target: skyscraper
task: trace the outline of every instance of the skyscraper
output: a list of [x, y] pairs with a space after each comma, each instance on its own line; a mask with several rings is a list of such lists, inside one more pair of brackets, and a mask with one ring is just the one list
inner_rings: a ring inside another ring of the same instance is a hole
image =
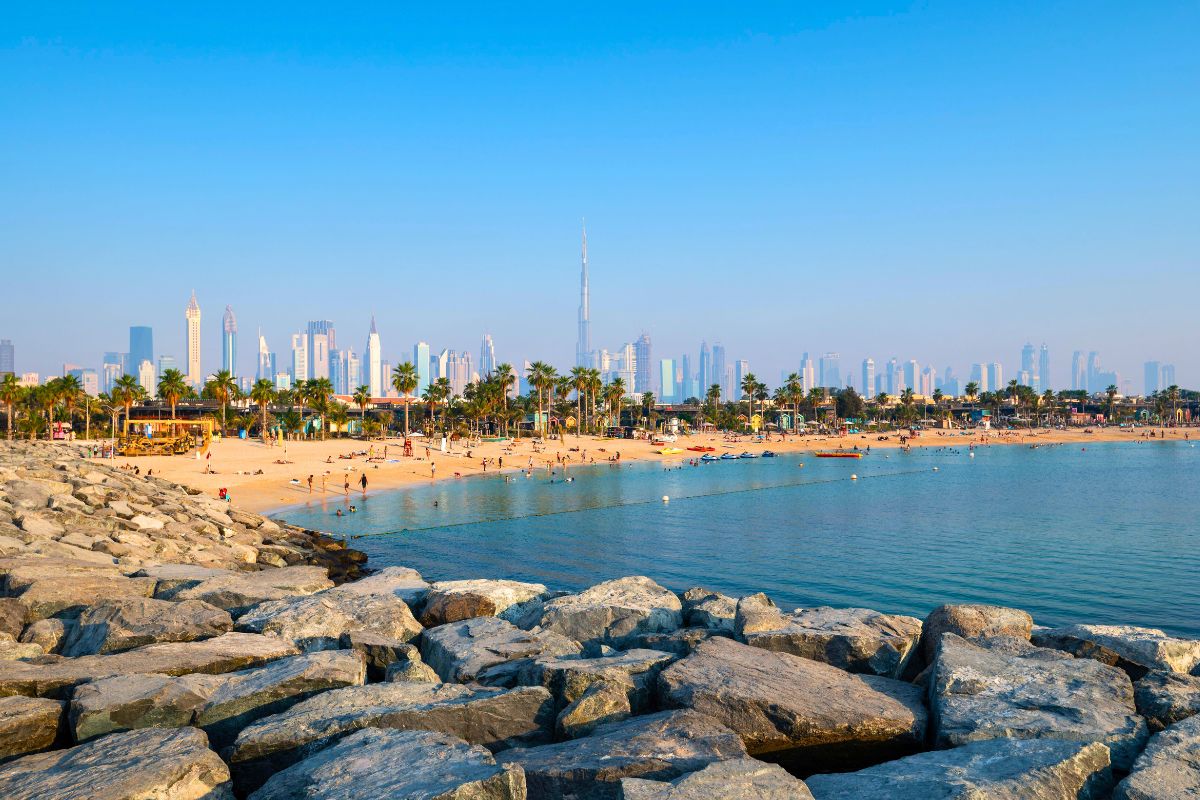
[[[142, 361], [150, 361], [153, 369], [153, 338], [152, 329], [147, 326], [132, 326], [129, 330], [129, 357], [125, 368], [134, 370], [135, 376], [140, 375]], [[148, 390], [152, 396], [154, 390]]]
[[417, 372], [418, 382], [416, 392], [417, 396], [421, 396], [431, 383], [431, 361], [429, 345], [424, 341], [416, 343], [413, 347], [413, 362]]
[[[481, 375], [487, 375], [495, 372], [497, 362], [496, 359], [493, 340], [490, 334], [485, 334], [481, 344], [481, 352], [479, 366], [479, 371]], [[578, 366], [587, 366], [581, 361]]]
[[147, 359], [143, 359], [138, 365], [137, 370], [137, 378], [139, 383], [146, 392], [147, 396], [152, 397], [156, 396], [157, 390], [157, 373], [153, 362]]
[[717, 382], [713, 377], [712, 371], [711, 358], [709, 347], [705, 341], [702, 341], [699, 357], [698, 368], [698, 377], [699, 393], [700, 399], [704, 399], [708, 391], [712, 384]]
[[916, 360], [910, 360], [904, 364], [904, 381], [906, 388], [910, 389], [916, 394], [922, 394], [921, 379], [921, 370], [919, 364]]
[[874, 397], [876, 393], [875, 388], [875, 363], [872, 358], [867, 358], [862, 361], [861, 390], [862, 397], [870, 398]]
[[833, 389], [841, 388], [840, 353], [827, 353], [820, 356], [818, 363], [819, 377], [819, 386], [824, 388]]
[[291, 380], [294, 387], [298, 382], [309, 380], [308, 336], [303, 333], [292, 334], [291, 348], [292, 356]]
[[1161, 368], [1160, 388], [1164, 390], [1177, 385], [1176, 378], [1176, 369], [1174, 364], [1163, 364]]
[[1037, 391], [1042, 392], [1053, 388], [1050, 373], [1050, 362], [1048, 346], [1044, 343], [1040, 346], [1039, 355], [1038, 380]]
[[1103, 391], [1106, 387], [1100, 385], [1102, 381], [1099, 376], [1101, 371], [1101, 363], [1099, 355], [1097, 351], [1090, 351], [1087, 358], [1086, 367], [1086, 385], [1088, 393], [1095, 393]]
[[972, 365], [969, 381], [971, 383], [975, 383], [977, 387], [977, 392], [981, 394], [985, 392], [989, 391], [988, 376], [988, 371], [986, 365], [982, 363], [977, 363]]
[[[371, 397], [382, 397], [383, 388], [386, 380], [382, 374], [382, 358], [381, 343], [376, 324], [375, 317], [372, 315], [367, 344], [365, 350], [366, 356], [367, 386]], [[357, 383], [349, 389], [352, 393], [357, 387]]]
[[632, 390], [639, 394], [657, 391], [654, 383], [651, 342], [649, 335], [644, 333], [634, 342], [635, 374], [635, 382]]
[[681, 356], [680, 360], [681, 382], [680, 401], [685, 401], [699, 394], [698, 388], [693, 384], [690, 356], [686, 353]]
[[885, 373], [886, 377], [885, 392], [893, 398], [897, 397], [902, 391], [902, 387], [898, 386], [902, 381], [898, 359], [892, 356], [887, 363]]
[[987, 365], [987, 380], [991, 392], [998, 392], [1004, 390], [1005, 386], [1003, 375], [1003, 369], [1001, 364], [996, 361]]
[[204, 378], [201, 366], [201, 345], [200, 341], [201, 311], [196, 298], [195, 292], [193, 291], [185, 313], [185, 343], [186, 377], [188, 383], [196, 388], [200, 388]]
[[663, 402], [675, 402], [679, 399], [675, 397], [674, 387], [675, 383], [675, 364], [674, 359], [660, 359], [660, 374], [659, 379], [661, 388], [658, 399]]
[[730, 385], [730, 378], [727, 374], [726, 353], [725, 347], [719, 343], [715, 343], [712, 347], [712, 358], [711, 367], [712, 375], [711, 382], [720, 384], [722, 398], [729, 399], [737, 396], [737, 392]]
[[1071, 390], [1087, 390], [1086, 367], [1082, 351], [1074, 351], [1072, 357], [1072, 373]]
[[267, 380], [274, 381], [276, 377], [276, 357], [275, 353], [270, 351], [265, 338], [259, 329], [258, 338], [258, 355], [256, 373], [256, 380]]
[[[334, 326], [333, 322], [328, 320], [309, 321], [307, 328], [307, 349], [309, 365], [309, 379], [329, 378], [328, 352], [337, 348]], [[324, 339], [320, 344], [318, 338]]]
[[745, 378], [750, 372], [749, 364], [747, 360], [736, 360], [734, 364], [734, 369], [733, 390], [735, 395], [741, 393], [741, 386]]
[[590, 333], [590, 312], [589, 279], [586, 226], [584, 223], [582, 235], [582, 252], [580, 302], [578, 313], [578, 326], [576, 366], [589, 366], [591, 350]]
[[1161, 389], [1162, 367], [1161, 363], [1157, 361], [1147, 361], [1144, 365], [1144, 392], [1145, 396], [1150, 396]]
[[817, 387], [816, 378], [815, 365], [808, 352], [804, 352], [802, 357], [800, 372], [803, 390], [806, 394], [813, 389]]
[[1036, 383], [1037, 372], [1035, 364], [1035, 347], [1030, 343], [1026, 343], [1022, 348], [1020, 360], [1021, 364], [1019, 372], [1022, 374], [1019, 380], [1022, 385], [1034, 387]]
[[236, 377], [237, 322], [231, 306], [227, 305], [223, 316], [222, 331], [222, 369], [232, 376]]
[[15, 349], [11, 340], [5, 339], [0, 341], [0, 375], [9, 374], [15, 374]]

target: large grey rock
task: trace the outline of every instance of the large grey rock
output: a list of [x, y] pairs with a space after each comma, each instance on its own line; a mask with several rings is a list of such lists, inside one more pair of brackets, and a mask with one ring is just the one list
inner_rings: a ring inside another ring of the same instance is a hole
[[62, 702], [48, 699], [11, 696], [0, 698], [0, 762], [19, 756], [40, 752], [52, 748], [58, 739], [64, 707]]
[[273, 776], [251, 796], [251, 800], [296, 800], [300, 798], [318, 798], [330, 800], [526, 800], [524, 772], [516, 765], [497, 766], [490, 751], [446, 734], [428, 731], [368, 728], [349, 735], [331, 746]]
[[1112, 763], [1119, 769], [1127, 769], [1149, 735], [1145, 721], [1135, 713], [1132, 685], [1127, 675], [1117, 669], [1088, 659], [1039, 658], [1036, 652], [1022, 655], [984, 649], [950, 633], [944, 635], [936, 657], [930, 687], [933, 738], [938, 747], [952, 747], [992, 738], [1054, 739], [1105, 743], [1112, 752]]
[[10, 598], [0, 597], [0, 635], [6, 635], [16, 638], [20, 637], [27, 621], [27, 611], [24, 605], [16, 598]]
[[76, 686], [71, 697], [69, 724], [75, 742], [82, 742], [111, 733], [153, 727], [182, 727], [194, 724], [196, 713], [224, 680], [220, 675], [193, 674], [178, 676], [149, 673], [102, 678]]
[[1155, 732], [1189, 717], [1200, 713], [1200, 676], [1184, 675], [1167, 671], [1151, 671], [1134, 684], [1135, 703], [1138, 713], [1145, 717], [1151, 731]]
[[633, 713], [641, 713], [649, 709], [653, 702], [658, 676], [676, 658], [673, 654], [657, 651], [636, 649], [596, 658], [541, 657], [523, 666], [518, 677], [519, 682], [526, 685], [542, 685], [551, 691], [558, 700], [561, 707], [576, 702], [592, 684], [604, 681], [615, 683], [625, 687], [629, 705]]
[[951, 604], [938, 607], [931, 612], [923, 623], [921, 650], [926, 663], [932, 663], [942, 634], [952, 633], [970, 641], [1000, 636], [1015, 637], [1028, 640], [1032, 629], [1032, 617], [1026, 612], [1018, 609], [984, 604]]
[[26, 608], [29, 620], [34, 620], [57, 616], [77, 616], [87, 607], [97, 603], [129, 598], [148, 598], [153, 595], [156, 582], [151, 578], [128, 578], [121, 576], [79, 576], [59, 579], [48, 578], [35, 581], [18, 596]]
[[110, 735], [73, 748], [26, 756], [0, 766], [0, 796], [8, 800], [178, 800], [233, 800], [228, 769], [216, 753], [208, 748], [206, 734], [195, 728], [150, 729]]
[[374, 682], [383, 680], [389, 666], [397, 662], [421, 662], [419, 652], [415, 646], [399, 639], [366, 631], [354, 631], [343, 634], [339, 639], [341, 648], [353, 650], [362, 654], [366, 664], [368, 679]]
[[737, 601], [735, 612], [734, 632], [737, 638], [744, 640], [746, 634], [772, 629], [777, 626], [781, 611], [768, 596], [761, 592], [744, 596]]
[[279, 714], [258, 721], [240, 732], [229, 756], [239, 780], [249, 787], [259, 785], [266, 775], [302, 759], [348, 733], [365, 727], [430, 730], [450, 734], [493, 751], [520, 744], [536, 744], [549, 740], [554, 722], [553, 701], [548, 691], [538, 686], [506, 690], [467, 687], [462, 685], [407, 682], [375, 684], [335, 690], [316, 695]]
[[541, 656], [576, 654], [581, 649], [578, 644], [556, 633], [548, 631], [527, 632], [502, 619], [491, 617], [478, 617], [429, 628], [421, 638], [420, 649], [423, 660], [444, 680], [450, 682], [476, 681], [485, 685], [511, 686], [516, 684], [521, 667], [531, 659]]
[[487, 616], [498, 616], [513, 606], [533, 600], [546, 592], [545, 585], [505, 580], [471, 580], [445, 581], [433, 583], [426, 596], [420, 620], [427, 628], [458, 621]]
[[885, 614], [868, 609], [856, 608], [839, 609], [822, 607], [810, 609], [799, 609], [786, 615], [779, 613], [773, 617], [763, 611], [755, 620], [752, 629], [743, 625], [742, 636], [746, 644], [775, 652], [782, 652], [824, 662], [851, 672], [900, 678], [916, 648], [921, 632], [921, 621], [913, 617]]
[[1142, 754], [1137, 758], [1128, 777], [1119, 784], [1113, 796], [1115, 800], [1193, 800], [1200, 796], [1200, 716], [1193, 716], [1169, 727], [1153, 736]]
[[1101, 744], [1063, 741], [1000, 739], [973, 743], [952, 749], [922, 753], [851, 773], [814, 775], [805, 780], [816, 800], [929, 800], [936, 797], [951, 800], [1101, 800], [1108, 797], [1113, 785], [1108, 749]]
[[379, 570], [364, 578], [338, 587], [340, 591], [357, 594], [391, 594], [403, 600], [413, 608], [423, 603], [430, 586], [415, 569], [398, 566], [390, 566]]
[[200, 600], [229, 611], [236, 616], [260, 603], [311, 594], [333, 587], [333, 582], [328, 578], [326, 568], [317, 566], [291, 566], [282, 568], [274, 568], [253, 572], [239, 573], [210, 578], [188, 588], [180, 590], [174, 597], [181, 600], [191, 599]]
[[589, 734], [601, 724], [616, 722], [629, 718], [633, 713], [629, 698], [631, 686], [625, 681], [600, 680], [591, 684], [559, 713], [556, 722], [556, 730], [565, 738], [576, 738]]
[[623, 800], [813, 800], [813, 796], [803, 782], [793, 777], [778, 765], [769, 764], [750, 758], [738, 758], [714, 763], [669, 782], [624, 777], [621, 782]]
[[23, 660], [31, 660], [42, 656], [46, 653], [41, 645], [34, 643], [25, 643], [17, 642], [8, 637], [0, 637], [0, 661]]
[[714, 638], [700, 644], [693, 654], [669, 666], [659, 677], [660, 698], [664, 706], [693, 709], [720, 721], [739, 734], [751, 755], [771, 754], [772, 758], [801, 771], [832, 763], [845, 768], [873, 763], [917, 750], [924, 740], [927, 717], [920, 689], [907, 683], [872, 675], [854, 675], [817, 661], [751, 647], [725, 638]]
[[497, 757], [498, 763], [520, 765], [525, 772], [529, 798], [577, 798], [591, 800], [618, 800], [621, 796], [621, 778], [638, 777], [656, 780], [670, 780], [718, 761], [744, 757], [745, 749], [736, 734], [708, 717], [688, 711], [669, 711], [599, 726], [590, 736], [547, 746], [505, 751]]
[[70, 579], [111, 578], [121, 578], [125, 575], [110, 559], [108, 564], [99, 564], [92, 562], [56, 557], [14, 557], [0, 559], [0, 575], [4, 576], [5, 592], [10, 595], [18, 595], [25, 591], [36, 582], [43, 580], [59, 581]]
[[179, 675], [190, 673], [218, 674], [256, 666], [281, 657], [298, 654], [296, 648], [289, 643], [273, 637], [241, 633], [229, 633], [202, 641], [157, 644], [109, 655], [86, 656], [43, 664], [16, 661], [0, 662], [0, 696], [14, 695], [62, 697], [76, 684], [105, 677], [144, 673]]
[[1191, 672], [1200, 662], [1200, 640], [1174, 638], [1157, 629], [1129, 626], [1074, 625], [1065, 627], [1039, 630], [1033, 634], [1033, 642], [1040, 646], [1062, 650], [1081, 658], [1087, 657], [1124, 670], [1136, 681], [1151, 670], [1166, 670], [1185, 674]]
[[693, 652], [700, 643], [716, 636], [729, 638], [733, 634], [723, 629], [711, 628], [693, 628], [680, 628], [673, 632], [636, 634], [626, 637], [621, 643], [623, 649], [641, 649], [665, 652], [681, 657], [688, 655]]
[[415, 659], [395, 662], [389, 665], [385, 673], [384, 680], [388, 682], [407, 682], [442, 683], [441, 678], [428, 665], [421, 661], [419, 656]]
[[699, 587], [695, 587], [684, 592], [682, 596], [682, 611], [685, 625], [700, 627], [722, 631], [729, 634], [734, 632], [737, 601], [731, 597]]
[[60, 653], [62, 646], [78, 625], [78, 619], [71, 619], [47, 618], [30, 623], [21, 634], [20, 642], [36, 644], [42, 648], [44, 652], [56, 654]]
[[227, 569], [208, 567], [191, 564], [154, 564], [142, 566], [133, 577], [150, 577], [156, 579], [155, 599], [174, 599], [180, 591], [193, 587], [206, 580], [220, 577], [235, 576], [240, 574]]
[[274, 635], [291, 641], [304, 651], [338, 649], [341, 636], [354, 632], [368, 632], [403, 641], [411, 640], [421, 633], [422, 629], [405, 602], [391, 594], [348, 594], [335, 589], [306, 596], [266, 602], [256, 605], [239, 618], [236, 626], [238, 630]]
[[62, 655], [70, 657], [118, 652], [160, 642], [182, 642], [210, 638], [229, 632], [233, 623], [229, 613], [201, 601], [185, 601], [177, 603], [140, 597], [106, 602], [84, 609], [62, 646]]
[[546, 603], [540, 627], [580, 642], [598, 641], [618, 646], [625, 638], [639, 633], [668, 632], [676, 630], [682, 624], [682, 604], [676, 595], [648, 578], [637, 576], [607, 581], [577, 594], [556, 598]]

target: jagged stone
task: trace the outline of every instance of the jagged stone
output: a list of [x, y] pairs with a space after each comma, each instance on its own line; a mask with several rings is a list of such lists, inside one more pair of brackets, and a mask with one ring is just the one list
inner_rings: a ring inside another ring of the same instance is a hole
[[295, 800], [299, 798], [320, 798], [324, 800], [390, 800], [402, 798], [437, 800], [524, 800], [527, 796], [523, 770], [516, 765], [497, 766], [491, 752], [450, 735], [429, 731], [368, 728], [349, 735], [342, 740], [273, 776], [251, 796], [251, 800]]
[[397, 662], [421, 662], [419, 652], [415, 646], [399, 639], [381, 635], [368, 631], [355, 631], [342, 634], [340, 641], [341, 648], [353, 650], [362, 654], [366, 664], [368, 678], [373, 681], [383, 680], [390, 665]]
[[59, 579], [49, 578], [35, 581], [18, 596], [25, 606], [29, 620], [35, 620], [55, 616], [78, 616], [85, 608], [99, 600], [111, 600], [129, 598], [149, 598], [154, 594], [155, 580], [148, 578], [127, 578], [123, 576], [89, 576], [80, 575]]
[[0, 766], [0, 796], [8, 800], [177, 800], [233, 800], [227, 765], [208, 747], [205, 733], [193, 728], [150, 729], [110, 735], [69, 749], [25, 756]]
[[1118, 786], [1113, 795], [1114, 800], [1190, 800], [1200, 797], [1200, 716], [1192, 716], [1167, 728], [1151, 737], [1145, 749], [1136, 759], [1128, 776]]
[[622, 647], [629, 649], [644, 649], [670, 653], [679, 657], [691, 654], [701, 642], [714, 637], [731, 637], [733, 634], [721, 628], [680, 628], [673, 632], [636, 634], [623, 638]]
[[197, 711], [224, 680], [222, 675], [193, 674], [174, 676], [151, 673], [102, 678], [76, 686], [72, 693], [69, 714], [69, 726], [75, 742], [84, 742], [99, 736], [117, 732], [154, 727], [182, 727], [192, 725]]
[[730, 634], [734, 633], [737, 601], [731, 597], [696, 586], [684, 592], [682, 596], [682, 611], [685, 625], [700, 627], [723, 631]]
[[719, 761], [669, 782], [631, 778], [621, 779], [622, 800], [813, 800], [813, 796], [803, 782], [795, 778], [777, 765], [769, 764], [750, 758], [738, 758], [725, 761]]
[[406, 603], [392, 594], [352, 594], [333, 589], [310, 595], [266, 602], [256, 605], [239, 618], [236, 625], [238, 630], [274, 635], [291, 641], [303, 650], [310, 651], [338, 648], [341, 637], [346, 633], [369, 632], [407, 642], [419, 635], [422, 629]]
[[423, 603], [430, 586], [415, 569], [398, 566], [389, 566], [359, 580], [339, 586], [341, 591], [357, 594], [392, 594], [414, 607]]
[[1191, 672], [1200, 662], [1200, 640], [1174, 638], [1157, 629], [1128, 626], [1086, 625], [1073, 625], [1065, 627], [1039, 630], [1033, 634], [1033, 642], [1039, 646], [1062, 650], [1081, 658], [1086, 657], [1123, 669], [1134, 680], [1138, 680], [1151, 670], [1166, 670], [1185, 674]]
[[231, 631], [233, 623], [229, 613], [201, 601], [190, 600], [177, 603], [140, 597], [106, 602], [88, 608], [82, 612], [62, 646], [62, 655], [70, 657], [118, 652], [160, 642], [184, 642], [215, 637]]
[[36, 644], [42, 648], [44, 652], [56, 654], [60, 652], [63, 643], [79, 623], [74, 619], [65, 619], [49, 618], [36, 621], [28, 625], [20, 637], [20, 641], [24, 643]]
[[699, 645], [695, 653], [667, 667], [658, 678], [663, 706], [694, 709], [723, 723], [740, 735], [751, 755], [771, 754], [772, 759], [799, 770], [834, 764], [843, 769], [862, 766], [913, 752], [923, 743], [927, 718], [920, 689], [904, 682], [873, 675], [854, 675], [817, 661], [747, 646], [729, 639], [715, 637]]
[[590, 734], [599, 725], [628, 719], [633, 713], [629, 699], [633, 686], [628, 680], [599, 680], [589, 685], [579, 696], [569, 703], [557, 717], [556, 728], [561, 735], [571, 739]]
[[293, 566], [282, 568], [271, 568], [255, 572], [241, 573], [210, 578], [177, 593], [175, 598], [201, 600], [228, 611], [235, 616], [260, 603], [308, 595], [330, 588], [335, 584], [328, 578], [326, 568], [317, 566]]
[[508, 750], [496, 756], [499, 763], [519, 765], [525, 770], [529, 798], [585, 798], [599, 800], [618, 800], [621, 796], [621, 778], [636, 777], [658, 780], [670, 780], [716, 762], [745, 756], [745, 750], [738, 736], [721, 724], [703, 715], [688, 711], [669, 711], [598, 726], [591, 735], [561, 743], [532, 748]]
[[48, 699], [11, 696], [0, 698], [0, 762], [16, 757], [44, 751], [54, 746], [59, 737], [64, 706], [62, 702]]
[[580, 645], [560, 635], [549, 631], [526, 632], [503, 620], [493, 617], [478, 617], [428, 629], [421, 638], [420, 649], [423, 660], [444, 680], [450, 682], [476, 681], [485, 685], [510, 686], [517, 684], [519, 670], [532, 659], [541, 656], [574, 654], [579, 652]]
[[61, 697], [77, 684], [105, 677], [146, 673], [177, 675], [192, 673], [218, 674], [256, 666], [298, 652], [294, 646], [275, 637], [241, 633], [229, 633], [202, 641], [156, 644], [114, 654], [87, 656], [41, 664], [16, 661], [0, 663], [0, 696], [15, 695]]
[[[183, 589], [191, 588], [208, 579], [232, 576], [239, 574], [227, 569], [204, 567], [192, 564], [155, 564], [144, 565], [135, 573], [133, 577], [153, 577], [157, 582], [154, 596], [158, 599], [172, 600]], [[131, 534], [119, 534], [117, 538], [125, 544], [140, 545], [140, 542], [131, 541]], [[145, 544], [150, 545], [149, 540]]]
[[634, 576], [603, 582], [576, 594], [556, 598], [546, 603], [540, 627], [583, 643], [595, 640], [617, 646], [627, 637], [638, 634], [675, 631], [682, 624], [682, 606], [678, 596], [646, 577]]
[[6, 598], [0, 597], [0, 635], [7, 634], [15, 639], [20, 637], [27, 621], [27, 612], [25, 607], [17, 598]]
[[1155, 732], [1189, 717], [1200, 713], [1200, 676], [1186, 675], [1160, 670], [1148, 673], [1134, 684], [1135, 705], [1138, 713], [1145, 717], [1151, 731]]
[[936, 657], [930, 688], [933, 740], [939, 747], [952, 747], [992, 738], [1054, 739], [1105, 743], [1111, 751], [1113, 766], [1127, 770], [1148, 736], [1146, 722], [1135, 713], [1132, 685], [1127, 675], [1115, 668], [1087, 659], [1044, 659], [1031, 655], [1015, 655], [979, 647], [953, 634], [944, 634]]
[[609, 681], [625, 686], [628, 702], [633, 713], [642, 713], [652, 706], [659, 673], [676, 658], [673, 654], [657, 651], [637, 649], [594, 658], [556, 657], [541, 657], [523, 666], [518, 677], [519, 682], [526, 685], [542, 685], [553, 693], [561, 708], [579, 699], [590, 686], [600, 681]]
[[998, 739], [973, 743], [951, 749], [922, 753], [851, 773], [813, 775], [805, 780], [817, 800], [927, 800], [932, 797], [959, 800], [1099, 800], [1108, 797], [1113, 785], [1108, 749], [1101, 744], [1047, 740]]
[[497, 616], [513, 606], [533, 599], [546, 592], [545, 585], [505, 580], [459, 580], [433, 583], [426, 596], [420, 620], [427, 628], [477, 617]]
[[970, 641], [1001, 636], [1008, 636], [1029, 640], [1032, 627], [1032, 617], [1026, 612], [1018, 609], [984, 604], [947, 604], [934, 609], [924, 621], [921, 642], [921, 652], [926, 663], [932, 663], [943, 633], [952, 633]]
[[400, 661], [389, 664], [384, 677], [385, 682], [410, 682], [441, 683], [441, 678], [430, 667], [419, 659], [411, 661]]
[[0, 661], [13, 661], [34, 659], [45, 655], [45, 651], [41, 645], [34, 643], [22, 643], [14, 641], [6, 635], [0, 639]]
[[744, 641], [746, 634], [772, 629], [777, 626], [779, 618], [782, 612], [768, 596], [761, 592], [741, 597], [737, 602], [735, 609], [734, 631], [737, 638]]

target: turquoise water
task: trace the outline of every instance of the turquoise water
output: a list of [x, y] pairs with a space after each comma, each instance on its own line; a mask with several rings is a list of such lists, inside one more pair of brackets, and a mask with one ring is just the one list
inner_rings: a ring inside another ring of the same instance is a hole
[[573, 482], [550, 482], [544, 471], [533, 478], [480, 477], [352, 498], [359, 511], [343, 518], [333, 516], [338, 500], [294, 508], [280, 514], [291, 522], [347, 536], [410, 529], [400, 533], [354, 539], [353, 545], [369, 553], [372, 566], [409, 565], [431, 579], [502, 576], [570, 590], [628, 574], [645, 574], [676, 590], [702, 585], [734, 595], [763, 590], [783, 606], [854, 605], [920, 616], [944, 602], [987, 602], [1025, 608], [1042, 625], [1082, 622], [1136, 624], [1163, 628], [1178, 635], [1200, 637], [1200, 449], [1188, 443], [1120, 443], [1087, 446], [981, 448], [970, 458], [966, 450], [877, 452], [861, 460], [817, 459], [808, 455], [724, 462], [667, 470], [657, 463], [572, 468]]

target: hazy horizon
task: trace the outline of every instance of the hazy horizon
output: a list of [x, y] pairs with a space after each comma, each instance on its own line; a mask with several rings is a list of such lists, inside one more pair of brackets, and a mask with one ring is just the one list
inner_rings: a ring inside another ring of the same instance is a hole
[[360, 8], [330, 12], [291, 5], [154, 9], [80, 6], [11, 9], [0, 32], [0, 161], [5, 190], [0, 196], [0, 338], [14, 341], [18, 370], [56, 375], [66, 362], [97, 368], [103, 351], [128, 349], [129, 325], [153, 326], [156, 352], [183, 360], [184, 309], [193, 288], [204, 311], [204, 371], [219, 365], [220, 316], [230, 303], [239, 322], [239, 368], [252, 375], [259, 327], [284, 365], [289, 335], [315, 318], [335, 321], [339, 345], [362, 352], [374, 312], [387, 361], [403, 361], [416, 340], [477, 355], [482, 335], [491, 332], [499, 360], [545, 359], [563, 368], [574, 362], [581, 217], [588, 222], [593, 347], [614, 349], [648, 332], [657, 362], [717, 341], [772, 386], [807, 353], [837, 352], [856, 385], [861, 358], [915, 360], [967, 380], [971, 363], [999, 361], [1014, 378], [1024, 343], [1050, 346], [1054, 388], [1069, 388], [1071, 351], [1095, 351], [1140, 393], [1145, 359], [1176, 364], [1179, 385], [1200, 385], [1190, 314], [1199, 285], [1200, 49], [1193, 47], [1200, 6], [1168, 2], [1149, 7], [1075, 2], [984, 7], [931, 3], [857, 3], [851, 10], [708, 6]]

